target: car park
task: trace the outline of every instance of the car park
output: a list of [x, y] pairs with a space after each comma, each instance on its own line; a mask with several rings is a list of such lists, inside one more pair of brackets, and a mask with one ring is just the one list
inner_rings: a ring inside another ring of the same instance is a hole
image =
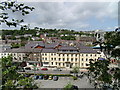
[[51, 80], [54, 78], [51, 76], [50, 75], [48, 79]]
[[43, 79], [44, 77], [44, 80], [46, 80], [50, 77], [48, 75], [44, 75]]
[[53, 80], [56, 81], [58, 80], [58, 76], [53, 76]]
[[49, 70], [47, 68], [42, 68], [41, 70], [45, 71]]

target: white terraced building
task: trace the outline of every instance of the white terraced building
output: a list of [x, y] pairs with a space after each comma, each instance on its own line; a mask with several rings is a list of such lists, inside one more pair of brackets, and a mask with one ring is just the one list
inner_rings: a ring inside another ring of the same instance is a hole
[[[77, 66], [81, 68], [85, 68], [89, 67], [89, 63], [90, 59], [93, 59], [95, 61], [99, 58], [106, 58], [104, 54], [92, 49], [92, 48], [89, 47], [79, 43], [71, 44], [60, 43], [56, 42], [48, 44], [45, 43], [41, 41], [31, 41], [27, 43], [29, 44], [24, 45], [26, 46], [25, 47], [21, 47], [16, 49], [12, 49], [4, 51], [1, 53], [4, 57], [5, 54], [12, 54], [13, 60], [15, 62], [19, 62], [26, 61], [28, 66], [35, 64], [39, 67], [43, 66], [50, 67], [54, 67], [67, 68], [71, 68], [75, 66]], [[73, 46], [70, 46], [71, 45]]]

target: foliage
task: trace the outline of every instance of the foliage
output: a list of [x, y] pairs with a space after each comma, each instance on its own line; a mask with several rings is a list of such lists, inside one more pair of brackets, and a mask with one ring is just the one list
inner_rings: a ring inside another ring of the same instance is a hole
[[61, 39], [64, 40], [76, 40], [75, 37], [76, 36], [70, 36], [72, 35], [68, 36], [62, 36]]
[[74, 73], [78, 73], [79, 71], [79, 67], [73, 67], [73, 68], [72, 72]]
[[2, 89], [5, 90], [11, 89], [15, 90], [17, 88], [32, 88], [36, 87], [36, 88], [38, 87], [34, 84], [33, 83], [32, 79], [27, 77], [24, 77], [24, 75], [20, 74], [15, 70], [17, 70], [17, 66], [13, 65], [12, 62], [12, 57], [10, 56], [2, 58], [1, 57], [2, 67]]
[[12, 48], [18, 48], [22, 45], [21, 44], [17, 44], [13, 43], [11, 44]]
[[73, 76], [73, 80], [77, 80], [77, 77], [75, 76]]
[[120, 48], [118, 49], [114, 49], [111, 54], [113, 57], [119, 57], [120, 59]]
[[95, 62], [92, 60], [90, 60], [90, 67], [88, 69], [90, 73], [88, 74], [91, 74], [92, 77], [94, 77], [94, 79], [102, 81], [105, 83], [111, 83], [112, 79], [112, 77], [108, 72], [109, 68], [108, 67], [110, 62], [108, 61], [110, 60], [99, 60]]
[[68, 83], [64, 88], [64, 90], [73, 90], [73, 85], [70, 83]]
[[10, 11], [14, 13], [16, 12], [20, 12], [23, 16], [29, 14], [29, 12], [33, 10], [34, 8], [35, 7], [30, 7], [23, 4], [24, 3], [19, 4], [14, 1], [9, 0], [9, 1], [0, 2], [0, 9], [2, 13], [0, 13], [0, 24], [4, 23], [8, 26], [10, 27], [11, 26], [18, 27], [16, 26], [21, 25], [19, 24], [25, 21], [23, 19], [19, 20], [17, 20], [14, 18], [10, 19], [10, 17], [9, 13], [6, 12]]

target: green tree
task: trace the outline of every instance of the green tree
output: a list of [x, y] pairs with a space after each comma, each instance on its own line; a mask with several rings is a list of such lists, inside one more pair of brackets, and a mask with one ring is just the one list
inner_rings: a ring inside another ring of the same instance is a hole
[[13, 26], [18, 27], [16, 26], [21, 25], [19, 24], [25, 21], [23, 19], [19, 20], [17, 20], [14, 18], [10, 19], [10, 15], [9, 15], [8, 11], [12, 11], [13, 13], [18, 12], [20, 12], [23, 16], [27, 14], [29, 14], [29, 9], [31, 12], [34, 8], [35, 7], [30, 7], [25, 5], [22, 3], [19, 4], [14, 1], [10, 0], [6, 1], [3, 1], [5, 2], [0, 1], [0, 11], [1, 9], [0, 18], [0, 24], [3, 24], [1, 23], [5, 24], [10, 27], [11, 26]]
[[2, 58], [1, 59], [2, 65], [1, 69], [2, 67], [2, 89], [5, 90], [13, 89], [14, 90], [18, 88], [32, 88], [30, 89], [34, 88], [38, 88], [37, 87], [34, 83], [32, 79], [33, 78], [26, 77], [22, 74], [19, 74], [17, 71], [17, 66], [12, 63], [12, 57], [10, 56]]
[[64, 88], [64, 90], [73, 90], [73, 85], [70, 83], [68, 83]]

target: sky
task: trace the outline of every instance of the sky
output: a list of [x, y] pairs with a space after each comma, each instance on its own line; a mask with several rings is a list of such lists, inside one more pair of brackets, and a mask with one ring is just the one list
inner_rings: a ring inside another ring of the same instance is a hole
[[[118, 2], [25, 2], [24, 1], [25, 5], [32, 6], [36, 9], [35, 10], [29, 13], [31, 14], [24, 16], [20, 15], [20, 13], [12, 13], [8, 11], [10, 15], [10, 18], [14, 18], [13, 17], [17, 19], [24, 19], [24, 23], [21, 24], [25, 25], [24, 24], [30, 25], [30, 28], [38, 27], [43, 28], [52, 29], [56, 28], [57, 29], [66, 29], [80, 31], [87, 31], [94, 30], [98, 29], [107, 31], [111, 31], [115, 30], [115, 29], [118, 25]], [[9, 28], [9, 27], [3, 24], [1, 28], [4, 29], [16, 29], [13, 27]]]

